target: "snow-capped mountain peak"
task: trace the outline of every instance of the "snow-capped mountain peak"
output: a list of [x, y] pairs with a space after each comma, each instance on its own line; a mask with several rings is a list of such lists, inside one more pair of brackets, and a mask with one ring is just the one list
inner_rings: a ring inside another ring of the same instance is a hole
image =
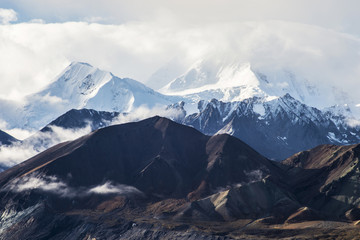
[[229, 65], [223, 65], [217, 64], [207, 61], [201, 61], [196, 63], [184, 74], [172, 81], [160, 90], [161, 92], [169, 94], [177, 94], [184, 95], [196, 93], [204, 91], [233, 88], [240, 87], [254, 87], [259, 86], [259, 81], [254, 73], [252, 72], [250, 63], [236, 63]]
[[200, 101], [198, 105], [198, 112], [188, 115], [183, 122], [209, 135], [225, 133], [235, 136], [244, 141], [266, 156], [273, 159], [283, 159], [299, 151], [305, 150], [320, 144], [353, 144], [358, 143], [360, 138], [359, 129], [348, 124], [345, 118], [341, 113], [334, 115], [306, 105], [292, 97], [289, 93], [270, 101], [255, 97], [241, 101], [224, 102], [213, 99], [210, 101]]
[[90, 65], [90, 64], [79, 62], [72, 62], [59, 76], [57, 79], [44, 90], [37, 94], [43, 96], [48, 95], [53, 97], [57, 97], [74, 105], [85, 105], [87, 99], [94, 97], [102, 86], [111, 80], [114, 76], [109, 72], [103, 71]]
[[339, 87], [335, 87], [329, 84], [323, 84], [313, 79], [309, 79], [304, 75], [293, 70], [285, 68], [267, 68], [248, 62], [236, 61], [222, 62], [210, 59], [198, 61], [184, 73], [170, 82], [159, 91], [165, 94], [182, 96], [193, 102], [197, 102], [201, 100], [205, 100], [209, 101], [213, 98], [226, 102], [242, 101], [249, 98], [258, 97], [268, 101], [281, 97], [288, 93], [296, 99], [307, 105], [323, 110], [331, 106], [337, 105], [344, 106], [348, 103], [348, 106], [354, 114], [356, 109], [354, 101]]
[[168, 105], [179, 101], [177, 97], [165, 96], [147, 87], [143, 84], [132, 79], [115, 77], [112, 73], [94, 67], [89, 64], [80, 62], [73, 62], [50, 84], [46, 88], [39, 92], [31, 95], [26, 98], [26, 103], [16, 110], [19, 121], [16, 122], [7, 120], [12, 118], [5, 113], [2, 116], [3, 120], [13, 124], [9, 127], [16, 128], [39, 129], [62, 114], [72, 109], [90, 108], [96, 110], [126, 112], [130, 111], [140, 106], [151, 108], [158, 105], [166, 107]]

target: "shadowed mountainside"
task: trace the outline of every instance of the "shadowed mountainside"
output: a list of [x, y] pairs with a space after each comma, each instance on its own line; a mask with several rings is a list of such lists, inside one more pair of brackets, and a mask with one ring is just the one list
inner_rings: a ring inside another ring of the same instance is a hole
[[[207, 136], [194, 129], [160, 117], [154, 117], [142, 121], [103, 128], [75, 140], [59, 144], [16, 166], [0, 173], [0, 215], [0, 238], [16, 239], [26, 235], [30, 239], [86, 239], [92, 237], [99, 239], [134, 239], [138, 238], [153, 239], [183, 238], [210, 239], [229, 239], [233, 237], [262, 238], [308, 234], [318, 233], [328, 228], [330, 236], [339, 237], [345, 227], [350, 237], [357, 228], [340, 222], [329, 223], [321, 220], [344, 221], [354, 221], [359, 220], [359, 145], [342, 147], [330, 145], [323, 145], [311, 150], [299, 153], [281, 163], [270, 161], [236, 138], [226, 134]], [[311, 230], [288, 231], [284, 228], [289, 224], [307, 223], [312, 226], [310, 221], [318, 221], [318, 226]], [[272, 226], [277, 226], [277, 235]]]
[[360, 145], [341, 146], [329, 145], [321, 145], [308, 151], [301, 152], [283, 161], [285, 165], [289, 166], [287, 173], [289, 176], [289, 184], [296, 194], [300, 201], [305, 202], [310, 206], [319, 210], [328, 216], [344, 217], [345, 211], [353, 208], [360, 209], [360, 166], [359, 162], [360, 152]]
[[12, 142], [17, 142], [18, 140], [5, 132], [0, 130], [0, 146], [3, 145], [8, 145], [14, 143]]
[[244, 143], [237, 139], [228, 135], [205, 136], [196, 130], [176, 123], [165, 118], [155, 117], [140, 122], [124, 124], [101, 129], [74, 141], [60, 144], [1, 174], [0, 179], [1, 185], [5, 179], [21, 175], [27, 175], [34, 172], [54, 176], [64, 180], [71, 174], [70, 186], [89, 186], [106, 181], [113, 181], [119, 183], [133, 185], [146, 193], [157, 194], [165, 194], [165, 196], [183, 197], [187, 194], [197, 189], [201, 183], [206, 182], [206, 190], [215, 189], [233, 183], [248, 182], [250, 178], [247, 173], [261, 168], [265, 175], [272, 173], [277, 176], [280, 172], [279, 168], [270, 161], [260, 155]]

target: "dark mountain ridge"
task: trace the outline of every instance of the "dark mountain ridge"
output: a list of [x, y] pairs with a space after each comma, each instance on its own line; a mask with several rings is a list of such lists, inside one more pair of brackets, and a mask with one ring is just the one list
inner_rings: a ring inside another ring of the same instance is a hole
[[119, 116], [120, 112], [114, 112], [98, 111], [90, 109], [72, 109], [60, 116], [48, 124], [43, 128], [39, 131], [45, 132], [50, 131], [50, 126], [56, 126], [61, 127], [65, 129], [72, 129], [83, 128], [90, 125], [92, 131], [108, 126], [111, 122]]
[[[233, 182], [246, 181], [246, 176], [241, 172], [255, 170], [261, 166], [266, 171], [275, 171], [276, 166], [239, 140], [228, 135], [206, 136], [194, 129], [176, 123], [164, 118], [156, 117], [142, 121], [113, 126], [95, 131], [88, 135], [71, 142], [60, 144], [1, 174], [0, 183], [5, 176], [16, 174], [17, 176], [29, 174], [31, 168], [37, 165], [42, 166], [35, 171], [64, 178], [71, 173], [72, 177], [70, 184], [74, 186], [89, 186], [109, 180], [125, 184], [131, 184], [143, 191], [150, 192], [148, 188], [152, 189], [157, 184], [161, 184], [161, 192], [155, 192], [169, 196], [184, 196], [198, 186], [201, 181], [205, 181], [214, 188]], [[153, 186], [149, 186], [150, 180], [154, 182]], [[164, 179], [160, 179], [164, 174], [168, 174]], [[244, 162], [243, 166], [234, 164]]]
[[[279, 98], [271, 101], [265, 102], [258, 98], [252, 98], [239, 102], [233, 102], [229, 103], [220, 101], [214, 99], [208, 102], [203, 101], [199, 102], [199, 112], [189, 115], [183, 120], [183, 124], [192, 126], [206, 134], [212, 135], [218, 133], [227, 133], [240, 139], [248, 144], [253, 148], [263, 155], [271, 159], [278, 160], [282, 160], [300, 151], [304, 151], [322, 144], [331, 144], [346, 145], [360, 143], [359, 135], [360, 136], [359, 128], [353, 126], [349, 126], [344, 119], [338, 119], [346, 117], [339, 115], [337, 120], [330, 112], [324, 112], [312, 107], [308, 106], [293, 98], [289, 93]], [[257, 108], [263, 109], [260, 112]]]
[[0, 130], [0, 146], [3, 145], [9, 145], [20, 140], [17, 139], [5, 132]]
[[[93, 237], [97, 239], [178, 238], [191, 237], [201, 239], [211, 239], [214, 234], [220, 239], [235, 237], [249, 238], [258, 236], [263, 231], [271, 235], [274, 226], [281, 226], [278, 234], [287, 234], [280, 224], [294, 224], [305, 222], [325, 220], [340, 221], [336, 226], [342, 226], [347, 221], [360, 220], [359, 209], [360, 196], [358, 191], [359, 177], [359, 145], [345, 146], [323, 145], [311, 150], [299, 153], [281, 163], [268, 160], [239, 139], [226, 134], [207, 136], [194, 129], [161, 117], [154, 117], [142, 121], [105, 127], [75, 140], [59, 144], [16, 166], [0, 173], [0, 238], [15, 239], [25, 235], [29, 239], [84, 239]], [[356, 232], [356, 227], [347, 226], [349, 233]], [[301, 230], [296, 234], [308, 234], [307, 230]], [[259, 234], [247, 235], [256, 230]], [[338, 232], [336, 227], [329, 233]]]
[[[179, 123], [193, 127], [207, 135], [213, 135], [219, 133], [226, 133], [236, 137], [243, 141], [267, 158], [275, 160], [282, 160], [298, 152], [310, 149], [322, 144], [350, 145], [360, 142], [360, 128], [347, 125], [344, 116], [335, 116], [330, 112], [324, 112], [312, 107], [306, 105], [287, 94], [286, 95], [272, 101], [264, 102], [257, 97], [238, 102], [222, 102], [215, 99], [208, 102], [202, 101], [198, 103], [198, 113], [187, 115], [184, 109], [184, 103], [170, 105], [167, 110], [176, 111], [179, 113], [173, 120]], [[48, 131], [51, 125], [62, 127], [68, 129], [74, 129], [90, 125], [92, 130], [95, 130], [112, 124], [123, 113], [98, 111], [87, 109], [77, 110], [73, 109], [59, 117], [42, 129], [42, 131]], [[261, 114], [257, 108], [261, 108], [263, 112]]]
[[344, 217], [344, 213], [350, 209], [360, 209], [360, 194], [358, 190], [360, 179], [360, 165], [359, 161], [360, 155], [360, 144], [347, 146], [322, 145], [308, 151], [299, 153], [283, 161], [284, 164], [289, 166], [288, 175], [292, 177], [288, 183], [294, 190], [299, 200], [325, 213], [323, 214], [339, 217]]

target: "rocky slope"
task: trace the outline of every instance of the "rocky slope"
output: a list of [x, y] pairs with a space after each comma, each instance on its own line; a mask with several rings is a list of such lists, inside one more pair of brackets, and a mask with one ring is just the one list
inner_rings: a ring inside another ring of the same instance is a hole
[[18, 140], [5, 132], [0, 130], [0, 146], [3, 145], [9, 145], [13, 143], [13, 142], [17, 142]]
[[[126, 239], [140, 237], [147, 239], [166, 238], [227, 239], [238, 236], [249, 238], [309, 234], [327, 229], [326, 220], [339, 221], [332, 225], [329, 235], [340, 236], [341, 229], [347, 226], [350, 236], [355, 231], [354, 227], [339, 222], [347, 219], [358, 220], [359, 197], [357, 187], [359, 183], [358, 169], [359, 145], [345, 146], [326, 145], [295, 155], [281, 163], [271, 161], [260, 155], [243, 142], [229, 135], [206, 136], [192, 128], [181, 125], [165, 118], [155, 117], [138, 122], [112, 126], [100, 129], [73, 141], [61, 143], [18, 165], [0, 173], [0, 196], [1, 201], [0, 238], [13, 239], [26, 235], [30, 239], [70, 239], [75, 236], [84, 239], [94, 237], [101, 239]], [[293, 232], [283, 229], [282, 223], [294, 224], [318, 220], [324, 227]], [[272, 226], [278, 226], [275, 236]]]
[[[5, 132], [0, 130], [0, 146], [7, 147], [12, 144], [20, 141]], [[0, 161], [0, 172], [3, 171], [8, 168], [8, 166]]]
[[53, 175], [64, 181], [71, 175], [71, 185], [84, 187], [107, 181], [133, 185], [147, 194], [183, 197], [196, 190], [199, 196], [204, 192], [213, 190], [219, 187], [224, 187], [231, 183], [249, 182], [252, 178], [250, 172], [256, 170], [261, 171], [260, 175], [266, 175], [272, 172], [277, 173], [278, 169], [273, 163], [260, 155], [244, 143], [237, 139], [228, 135], [219, 135], [211, 137], [206, 136], [192, 128], [183, 126], [164, 118], [155, 117], [140, 122], [113, 126], [96, 131], [77, 140], [67, 143], [62, 143], [3, 173], [0, 180], [12, 175], [27, 175], [34, 172], [30, 170], [35, 166], [43, 166], [36, 171], [39, 174]]
[[358, 143], [360, 140], [360, 129], [354, 126], [350, 126], [346, 121], [338, 121], [328, 112], [324, 112], [301, 103], [288, 94], [284, 96], [270, 101], [264, 101], [260, 98], [252, 98], [237, 102], [222, 102], [215, 99], [208, 101], [201, 101], [198, 105], [198, 112], [187, 116], [183, 121], [184, 124], [192, 126], [206, 134], [227, 133], [240, 139], [248, 144], [262, 154], [271, 159], [281, 160], [295, 153], [315, 147], [321, 144], [338, 144], [345, 145]]
[[51, 126], [55, 126], [60, 127], [66, 129], [74, 129], [83, 128], [89, 125], [92, 131], [105, 127], [109, 125], [119, 116], [120, 112], [114, 112], [98, 111], [91, 109], [82, 109], [76, 110], [77, 109], [72, 109], [65, 113], [54, 120], [41, 129], [42, 133], [43, 132], [51, 131]]
[[360, 210], [360, 193], [358, 189], [360, 177], [360, 167], [359, 163], [360, 151], [360, 144], [347, 146], [322, 145], [308, 151], [299, 153], [283, 161], [284, 164], [288, 166], [287, 172], [290, 177], [289, 185], [293, 188], [296, 195], [302, 202], [306, 202], [310, 206], [319, 210], [327, 215], [338, 217], [346, 218], [346, 211], [350, 210], [355, 212]]
[[[298, 152], [306, 150], [317, 146], [321, 144], [335, 144], [344, 145], [355, 144], [360, 141], [360, 128], [353, 126], [349, 126], [344, 120], [334, 119], [334, 115], [303, 104], [288, 94], [284, 96], [270, 101], [264, 101], [260, 98], [252, 98], [237, 102], [222, 102], [215, 99], [208, 101], [200, 101], [198, 104], [198, 112], [193, 114], [187, 115], [185, 109], [186, 103], [183, 102], [170, 105], [161, 112], [165, 115], [174, 116], [172, 119], [178, 122], [195, 128], [205, 134], [210, 135], [226, 133], [236, 137], [242, 140], [263, 155], [271, 159], [278, 160], [282, 160]], [[90, 124], [92, 130], [109, 125], [112, 121], [116, 121], [117, 117], [125, 113], [97, 111], [84, 109], [80, 110], [72, 110], [61, 116], [48, 125], [47, 130], [52, 124], [59, 127], [76, 129]]]

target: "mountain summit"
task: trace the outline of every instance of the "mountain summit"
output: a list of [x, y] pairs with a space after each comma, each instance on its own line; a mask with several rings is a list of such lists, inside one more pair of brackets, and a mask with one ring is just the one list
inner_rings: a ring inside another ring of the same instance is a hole
[[156, 116], [142, 121], [106, 127], [72, 141], [61, 143], [20, 164], [0, 173], [0, 239], [18, 239], [25, 235], [30, 239], [81, 239], [88, 237], [111, 239], [138, 239], [144, 237], [145, 232], [149, 232], [146, 238], [151, 239], [161, 236], [166, 239], [175, 237], [184, 238], [185, 234], [201, 239], [213, 239], [207, 235], [237, 236], [261, 230], [265, 234], [288, 234], [284, 226], [298, 227], [297, 223], [314, 228], [297, 229], [296, 234], [320, 233], [317, 224], [330, 224], [329, 234], [336, 233], [338, 227], [346, 227], [346, 232], [358, 234], [357, 227], [345, 222], [360, 220], [359, 200], [360, 196], [357, 190], [359, 182], [359, 144], [345, 147], [325, 145], [295, 155], [282, 163], [276, 163], [265, 158], [239, 139], [226, 134], [207, 136], [192, 128], [178, 124], [168, 119]]
[[[63, 143], [53, 147], [15, 167], [4, 172], [0, 178], [0, 183], [12, 176], [25, 175], [30, 175], [36, 172], [41, 175], [55, 176], [59, 180], [68, 182], [71, 187], [88, 187], [108, 181], [132, 185], [147, 194], [156, 196], [158, 194], [170, 197], [183, 197], [199, 188], [201, 184], [207, 183], [207, 188], [201, 191], [211, 191], [219, 187], [223, 187], [232, 182], [248, 182], [251, 178], [243, 171], [250, 171], [261, 169], [266, 174], [272, 172], [277, 174], [277, 167], [241, 141], [229, 135], [206, 136], [194, 129], [174, 122], [168, 119], [156, 116], [139, 122], [116, 125], [101, 129], [71, 142]], [[68, 179], [69, 174], [73, 177]]]
[[313, 81], [311, 82], [305, 77], [285, 68], [281, 69], [269, 69], [253, 66], [251, 63], [238, 61], [231, 62], [223, 62], [210, 59], [199, 61], [195, 63], [184, 73], [171, 81], [158, 91], [168, 95], [177, 95], [186, 96], [191, 99], [202, 100], [210, 100], [214, 98], [224, 102], [242, 101], [246, 99], [255, 97], [264, 99], [264, 101], [270, 101], [276, 98], [289, 94], [294, 98], [309, 106], [321, 109], [327, 108], [333, 106], [350, 106], [354, 114], [357, 114], [357, 108], [353, 99], [339, 88], [326, 84], [322, 84]]
[[127, 78], [118, 78], [111, 73], [94, 67], [89, 64], [80, 62], [73, 62], [50, 84], [41, 91], [27, 97], [25, 103], [16, 109], [17, 121], [11, 121], [11, 117], [5, 112], [3, 115], [4, 120], [9, 122], [9, 127], [15, 127], [35, 129], [40, 129], [60, 115], [72, 109], [90, 108], [97, 110], [109, 111], [128, 112], [140, 106], [144, 106], [150, 108], [157, 106], [166, 106], [177, 101], [178, 98], [163, 95], [147, 87], [143, 84], [134, 80]]

